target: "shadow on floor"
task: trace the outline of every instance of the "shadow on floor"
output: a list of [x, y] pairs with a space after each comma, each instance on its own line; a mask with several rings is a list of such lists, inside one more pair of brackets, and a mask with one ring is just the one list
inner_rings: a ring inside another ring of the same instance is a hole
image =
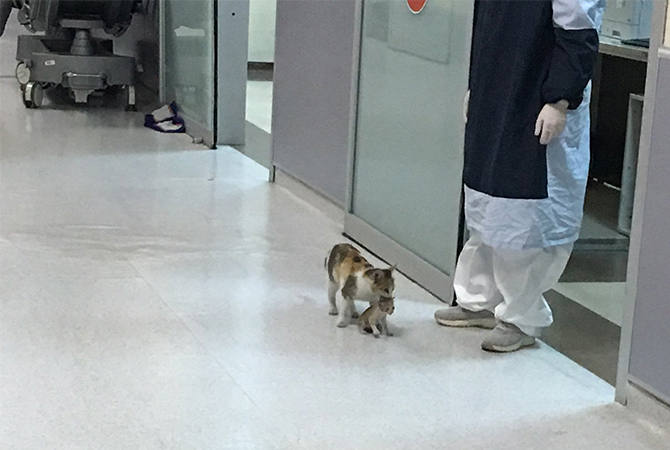
[[271, 145], [272, 145], [271, 135], [250, 122], [246, 121], [246, 145], [236, 146], [233, 147], [238, 151], [264, 167], [269, 169], [272, 163]]
[[554, 290], [546, 294], [546, 298], [554, 313], [554, 324], [546, 330], [542, 338], [545, 343], [609, 383], [614, 386], [616, 380], [620, 335], [620, 327]]

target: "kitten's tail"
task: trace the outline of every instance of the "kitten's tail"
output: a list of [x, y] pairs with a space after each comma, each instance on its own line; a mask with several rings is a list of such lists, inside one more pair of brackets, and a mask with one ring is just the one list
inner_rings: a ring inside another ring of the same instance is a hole
[[335, 256], [334, 251], [334, 249], [331, 249], [324, 259], [324, 270], [327, 272], [329, 280], [334, 283], [333, 272], [332, 274], [334, 260]]

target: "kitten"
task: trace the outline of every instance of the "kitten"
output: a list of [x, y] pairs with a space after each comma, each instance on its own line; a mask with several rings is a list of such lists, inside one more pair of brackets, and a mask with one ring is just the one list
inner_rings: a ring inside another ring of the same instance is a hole
[[395, 266], [385, 269], [374, 268], [361, 254], [356, 248], [349, 244], [338, 244], [331, 250], [330, 255], [325, 259], [324, 265], [328, 272], [328, 296], [330, 304], [329, 314], [338, 316], [337, 326], [344, 329], [349, 323], [350, 318], [358, 318], [354, 301], [358, 300], [376, 303], [381, 296], [390, 296], [394, 293], [395, 284], [393, 276]]
[[[363, 334], [367, 334], [370, 329], [375, 338], [379, 337], [381, 333], [390, 337], [393, 336], [388, 329], [387, 320], [387, 316], [394, 314], [394, 298], [382, 296], [379, 301], [371, 306], [363, 312], [358, 321], [358, 329]], [[377, 325], [381, 325], [381, 332], [377, 327]]]

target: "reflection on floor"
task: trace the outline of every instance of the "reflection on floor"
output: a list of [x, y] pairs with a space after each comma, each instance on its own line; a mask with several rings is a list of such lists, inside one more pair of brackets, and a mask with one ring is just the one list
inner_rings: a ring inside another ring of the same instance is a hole
[[619, 203], [619, 192], [600, 183], [591, 181], [587, 190], [584, 221], [581, 236], [561, 281], [547, 297], [554, 310], [555, 323], [547, 332], [544, 339], [551, 346], [610, 383], [615, 384], [620, 336], [620, 327], [627, 298], [625, 288], [628, 252], [628, 238], [617, 231]]
[[612, 402], [613, 388], [545, 345], [512, 355], [484, 354], [478, 347], [484, 331], [440, 328], [431, 319], [438, 302], [406, 279], [398, 279], [397, 312], [390, 320], [398, 336], [377, 340], [360, 335], [353, 327], [338, 330], [327, 313], [322, 263], [327, 247], [341, 240], [341, 225], [278, 185], [267, 184], [267, 171], [230, 148], [212, 152], [192, 145], [187, 137], [161, 135], [142, 128], [138, 115], [100, 109], [26, 111], [14, 95], [14, 80], [0, 80], [0, 375], [0, 448], [9, 450], [142, 449], [343, 449], [521, 449], [658, 450], [667, 448], [668, 431], [647, 429], [638, 416]]
[[252, 160], [264, 167], [269, 169], [272, 164], [272, 142], [271, 135], [265, 131], [259, 128], [248, 120], [246, 123], [246, 128], [245, 145], [238, 146], [234, 146], [234, 148]]
[[554, 290], [546, 295], [554, 313], [554, 324], [548, 329], [543, 337], [546, 343], [563, 354], [613, 385], [615, 384], [622, 317], [626, 301], [625, 282], [604, 282], [602, 283], [559, 283]]
[[587, 308], [556, 291], [551, 291], [546, 296], [554, 315], [554, 324], [546, 330], [543, 336], [543, 340], [552, 347], [612, 385], [615, 385], [620, 337], [620, 327]]
[[613, 385], [615, 383], [620, 335], [620, 327], [626, 302], [625, 285], [628, 251], [582, 251], [576, 250], [573, 254], [559, 284], [547, 297], [554, 310], [554, 324], [545, 337], [545, 341], [551, 346]]

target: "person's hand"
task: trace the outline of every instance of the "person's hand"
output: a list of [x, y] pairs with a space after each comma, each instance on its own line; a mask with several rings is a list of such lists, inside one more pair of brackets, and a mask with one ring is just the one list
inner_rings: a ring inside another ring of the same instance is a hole
[[564, 131], [566, 123], [567, 115], [568, 102], [564, 100], [554, 104], [546, 104], [542, 109], [538, 116], [535, 127], [535, 135], [539, 137], [541, 145], [547, 145]]
[[468, 90], [465, 96], [463, 103], [463, 119], [466, 124], [468, 120], [469, 101], [470, 97], [470, 90]]

